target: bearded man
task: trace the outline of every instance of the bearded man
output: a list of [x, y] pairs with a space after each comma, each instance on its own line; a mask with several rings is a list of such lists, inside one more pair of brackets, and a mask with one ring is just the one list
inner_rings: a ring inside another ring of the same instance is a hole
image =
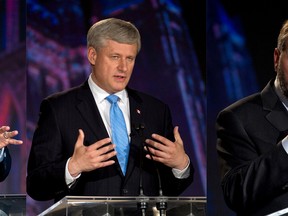
[[266, 215], [275, 212], [288, 213], [288, 114], [288, 20], [286, 20], [281, 29], [278, 38], [277, 47], [274, 51], [274, 66], [276, 73], [276, 77], [272, 79], [262, 91], [242, 99], [229, 106], [220, 112], [217, 118], [216, 131], [217, 129], [217, 147], [221, 176], [221, 184], [226, 204], [239, 215]]

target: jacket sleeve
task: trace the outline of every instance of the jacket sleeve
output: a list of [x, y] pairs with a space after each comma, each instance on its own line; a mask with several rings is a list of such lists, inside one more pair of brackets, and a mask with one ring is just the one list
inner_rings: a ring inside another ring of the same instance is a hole
[[[250, 130], [248, 133], [245, 123], [238, 118], [232, 111], [228, 110], [222, 112], [218, 115], [216, 129], [217, 127], [217, 150], [220, 164], [221, 180], [221, 184], [223, 191], [225, 201], [230, 208], [238, 212], [246, 212], [254, 208], [256, 209], [283, 193], [287, 193], [288, 177], [288, 156], [280, 142], [271, 143], [267, 143], [267, 140], [256, 140], [252, 135]], [[263, 151], [263, 145], [270, 147]], [[256, 127], [253, 133], [259, 133]]]
[[[194, 168], [190, 158], [190, 164], [188, 169], [190, 170], [190, 175], [186, 178], [180, 179], [176, 178], [172, 172], [172, 169], [164, 166], [159, 166], [160, 170], [160, 176], [162, 183], [163, 191], [164, 195], [171, 196], [179, 196], [186, 189], [192, 184], [194, 177]], [[163, 135], [170, 140], [174, 142], [174, 135], [173, 131], [174, 127], [173, 128], [171, 113], [169, 108], [166, 104], [163, 113], [162, 111], [165, 120], [163, 124], [164, 131], [165, 131]]]
[[59, 196], [62, 196], [68, 189], [68, 188], [65, 182], [65, 166], [67, 159], [63, 156], [61, 140], [61, 135], [58, 124], [58, 120], [52, 107], [48, 100], [44, 100], [41, 104], [40, 109], [40, 114], [37, 127], [34, 133], [32, 144], [28, 161], [27, 176], [26, 182], [27, 188], [27, 192], [29, 196], [36, 200], [46, 200], [55, 199]]
[[3, 159], [0, 163], [0, 182], [4, 181], [8, 175], [10, 171], [11, 167], [11, 157], [9, 151], [7, 147], [5, 147], [4, 150], [3, 155]]

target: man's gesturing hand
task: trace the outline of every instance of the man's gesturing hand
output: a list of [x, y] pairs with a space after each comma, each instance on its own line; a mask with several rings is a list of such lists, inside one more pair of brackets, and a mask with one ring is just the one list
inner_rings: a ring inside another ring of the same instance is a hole
[[84, 133], [80, 128], [79, 130], [79, 134], [74, 148], [74, 152], [69, 162], [68, 167], [69, 172], [74, 178], [82, 172], [86, 172], [94, 170], [100, 168], [104, 167], [109, 166], [115, 163], [115, 161], [114, 160], [110, 160], [112, 157], [116, 155], [115, 146], [116, 145], [112, 144], [105, 146], [104, 145], [108, 144], [111, 142], [111, 138], [107, 138], [100, 140], [89, 146], [86, 146], [82, 143], [84, 143]]
[[[187, 155], [185, 152], [182, 139], [178, 131], [178, 127], [177, 125], [174, 129], [174, 134], [175, 142], [173, 142], [166, 138], [157, 134], [152, 134], [153, 141], [152, 139], [148, 139], [145, 141], [148, 145], [149, 150], [145, 146], [145, 149], [150, 151], [152, 155], [154, 161], [157, 161], [162, 163], [169, 167], [177, 169], [182, 170], [188, 165], [189, 160]], [[148, 154], [145, 156], [151, 160], [151, 156]]]

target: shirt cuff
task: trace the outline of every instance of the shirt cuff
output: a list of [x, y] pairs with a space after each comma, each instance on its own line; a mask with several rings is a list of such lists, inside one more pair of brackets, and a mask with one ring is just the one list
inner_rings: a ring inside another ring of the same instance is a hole
[[188, 163], [186, 167], [182, 170], [177, 169], [173, 168], [172, 171], [175, 177], [179, 179], [181, 179], [188, 178], [190, 174], [190, 160], [188, 156]]
[[80, 174], [75, 177], [71, 176], [71, 175], [68, 170], [68, 164], [71, 158], [69, 158], [66, 163], [65, 170], [65, 180], [68, 187], [70, 188], [81, 175], [82, 174]]
[[4, 156], [4, 150], [5, 148], [4, 147], [0, 149], [0, 162], [2, 162], [4, 158], [5, 154]]
[[282, 141], [282, 145], [287, 154], [288, 154], [288, 134]]

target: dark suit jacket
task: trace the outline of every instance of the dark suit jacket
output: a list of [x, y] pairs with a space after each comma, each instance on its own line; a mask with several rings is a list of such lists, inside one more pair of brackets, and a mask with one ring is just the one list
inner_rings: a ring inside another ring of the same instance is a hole
[[0, 164], [0, 182], [4, 181], [8, 175], [10, 171], [11, 167], [11, 157], [9, 151], [7, 147], [5, 147], [4, 152], [4, 156], [3, 160]]
[[[144, 160], [143, 167], [143, 182], [144, 194], [149, 196], [158, 195], [158, 180], [154, 164], [149, 160], [141, 156], [141, 152], [144, 138], [151, 137], [151, 133], [157, 133], [173, 140], [173, 128], [169, 108], [163, 103], [152, 97], [134, 90], [128, 89], [129, 100], [130, 104], [131, 138], [129, 159], [126, 176], [122, 175], [117, 159], [114, 165], [96, 170], [91, 172], [83, 173], [74, 186], [70, 189], [67, 188], [65, 181], [65, 165], [68, 158], [72, 156], [74, 148], [78, 135], [78, 129], [83, 129], [85, 136], [85, 145], [89, 145], [101, 139], [109, 137], [95, 102], [87, 81], [84, 84], [68, 91], [56, 94], [45, 99], [41, 104], [39, 121], [33, 137], [31, 150], [28, 162], [27, 193], [33, 198], [37, 200], [59, 199], [66, 195], [117, 196], [136, 196], [139, 194], [140, 168], [140, 160]], [[185, 179], [176, 179], [173, 175], [170, 168], [157, 163], [161, 177], [164, 195], [179, 195], [184, 189], [190, 185], [193, 179], [193, 167], [191, 166], [191, 174], [189, 178]], [[134, 128], [140, 124], [145, 124], [144, 134], [142, 137]]]
[[280, 142], [285, 136], [288, 130], [288, 115], [287, 111], [279, 99], [274, 90], [274, 80], [271, 80], [262, 92], [247, 97], [237, 102], [220, 112], [217, 119], [217, 134], [218, 138], [217, 145], [217, 149], [219, 157], [222, 180], [222, 188], [224, 193], [224, 197], [229, 207], [234, 210], [240, 215], [264, 215], [288, 207], [288, 156]]

